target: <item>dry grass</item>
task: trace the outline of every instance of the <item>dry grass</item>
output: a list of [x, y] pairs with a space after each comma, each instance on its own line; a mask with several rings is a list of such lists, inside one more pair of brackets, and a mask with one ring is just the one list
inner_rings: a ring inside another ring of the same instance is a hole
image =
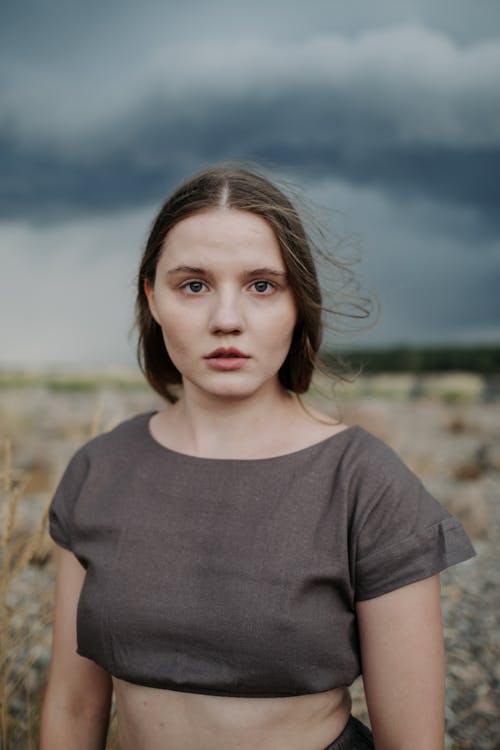
[[[24, 611], [15, 606], [13, 595], [14, 586], [30, 567], [52, 566], [54, 545], [47, 532], [47, 522], [51, 496], [47, 501], [34, 527], [29, 533], [17, 527], [18, 512], [30, 482], [30, 475], [17, 472], [13, 464], [11, 443], [7, 438], [3, 445], [3, 451], [1, 476], [2, 486], [0, 498], [2, 515], [1, 520], [0, 549], [1, 570], [0, 585], [0, 748], [7, 750], [34, 750], [38, 747], [41, 710], [48, 671], [47, 652], [47, 633], [51, 631], [52, 621], [52, 585], [42, 591], [35, 589], [37, 616], [34, 622], [32, 611]], [[113, 703], [106, 750], [119, 750], [117, 738], [116, 711]], [[97, 409], [91, 423], [91, 436], [98, 433], [101, 423], [101, 414]], [[53, 583], [53, 570], [49, 577]]]
[[[44, 509], [32, 533], [28, 536], [16, 535], [16, 519], [20, 503], [29, 481], [28, 475], [16, 479], [12, 464], [12, 454], [10, 440], [5, 440], [3, 447], [2, 488], [2, 521], [0, 541], [0, 552], [2, 564], [2, 572], [0, 584], [0, 731], [3, 747], [8, 749], [11, 735], [15, 735], [18, 742], [24, 734], [24, 746], [30, 749], [34, 746], [36, 730], [33, 726], [33, 713], [38, 710], [38, 705], [33, 706], [29, 675], [35, 660], [36, 649], [29, 648], [35, 644], [25, 642], [33, 637], [33, 632], [15, 634], [17, 629], [13, 623], [15, 610], [10, 601], [10, 596], [12, 583], [30, 564], [47, 558], [46, 525], [49, 503]], [[26, 710], [24, 716], [10, 709], [16, 705], [24, 689]], [[29, 655], [23, 662], [23, 667], [21, 671], [15, 668], [20, 655], [26, 651]]]

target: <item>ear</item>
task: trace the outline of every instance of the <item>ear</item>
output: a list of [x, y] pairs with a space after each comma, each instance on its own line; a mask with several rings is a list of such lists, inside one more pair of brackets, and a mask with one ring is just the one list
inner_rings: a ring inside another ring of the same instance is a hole
[[145, 279], [144, 284], [144, 291], [146, 295], [150, 312], [155, 321], [159, 324], [159, 317], [155, 303], [153, 286], [149, 279]]

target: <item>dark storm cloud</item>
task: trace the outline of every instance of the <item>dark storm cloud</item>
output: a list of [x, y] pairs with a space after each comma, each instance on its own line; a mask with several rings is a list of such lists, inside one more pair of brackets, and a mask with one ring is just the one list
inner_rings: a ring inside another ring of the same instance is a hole
[[15, 137], [6, 135], [0, 140], [0, 210], [3, 217], [55, 217], [67, 214], [90, 213], [146, 204], [159, 200], [177, 181], [202, 164], [225, 159], [255, 159], [282, 171], [291, 171], [312, 177], [333, 176], [357, 185], [372, 185], [396, 197], [418, 195], [472, 209], [488, 224], [498, 223], [500, 148], [495, 144], [459, 144], [405, 139], [398, 122], [386, 113], [364, 109], [358, 100], [325, 87], [305, 85], [263, 100], [253, 91], [238, 96], [207, 96], [195, 103], [159, 101], [139, 111], [125, 123], [117, 123], [107, 133], [105, 129], [94, 146], [83, 142], [68, 150], [50, 142], [42, 146], [28, 143], [16, 143]]
[[57, 220], [61, 217], [99, 213], [158, 202], [179, 179], [204, 164], [225, 159], [249, 159], [306, 179], [331, 177], [359, 186], [372, 186], [396, 200], [424, 197], [471, 212], [484, 227], [496, 225], [499, 190], [496, 177], [500, 164], [500, 99], [497, 72], [500, 67], [500, 39], [493, 36], [500, 12], [491, 5], [473, 13], [469, 2], [457, 0], [453, 19], [428, 0], [377, 3], [376, 9], [354, 0], [348, 6], [329, 2], [289, 3], [285, 23], [282, 4], [267, 2], [264, 15], [225, 1], [214, 2], [209, 13], [199, 2], [134, 4], [111, 2], [104, 7], [48, 0], [44, 3], [26, 0], [8, 8], [0, 35], [2, 43], [0, 79], [5, 92], [0, 124], [0, 217]]
[[401, 24], [419, 24], [438, 30], [461, 44], [497, 37], [500, 29], [500, 5], [494, 0], [453, 0], [452, 5], [431, 0], [379, 0], [375, 3], [359, 0], [340, 2], [333, 0], [312, 0], [306, 4], [297, 0], [290, 0], [284, 5], [282, 0], [255, 0], [251, 3], [237, 3], [232, 0], [211, 0], [210, 6], [203, 0], [147, 0], [139, 4], [133, 0], [108, 0], [104, 3], [94, 0], [82, 3], [77, 0], [18, 0], [14, 3], [3, 3], [0, 39], [2, 49], [22, 59], [60, 57], [62, 51], [73, 56], [80, 46], [88, 55], [90, 43], [102, 40], [114, 48], [123, 41], [130, 54], [134, 55], [133, 42], [156, 44], [161, 38], [166, 44], [179, 39], [217, 38], [249, 34], [278, 39], [299, 39], [315, 33], [335, 33], [345, 36], [355, 35], [363, 30]]

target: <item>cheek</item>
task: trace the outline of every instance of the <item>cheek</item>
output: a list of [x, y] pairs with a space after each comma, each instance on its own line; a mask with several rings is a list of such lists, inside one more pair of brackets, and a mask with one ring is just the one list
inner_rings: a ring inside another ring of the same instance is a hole
[[159, 308], [159, 321], [167, 348], [173, 348], [182, 350], [188, 348], [189, 343], [192, 338], [193, 324], [192, 317], [179, 312], [179, 310], [164, 304]]
[[280, 315], [269, 321], [270, 337], [274, 338], [275, 341], [281, 341], [285, 342], [290, 340], [294, 331], [297, 319], [296, 311], [294, 306], [290, 305], [282, 310]]
[[267, 330], [264, 336], [264, 350], [269, 362], [274, 368], [278, 362], [280, 366], [285, 360], [290, 348], [295, 327], [295, 315], [288, 314], [274, 320], [273, 325], [268, 325]]

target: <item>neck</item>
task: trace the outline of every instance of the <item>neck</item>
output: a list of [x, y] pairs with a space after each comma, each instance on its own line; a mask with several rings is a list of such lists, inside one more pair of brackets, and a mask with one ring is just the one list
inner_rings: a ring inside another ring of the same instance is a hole
[[271, 443], [286, 432], [300, 408], [297, 399], [277, 383], [276, 387], [244, 399], [234, 399], [210, 398], [191, 389], [188, 383], [175, 407], [175, 426], [176, 442], [181, 450], [196, 455], [226, 458], [252, 456], [265, 448], [264, 444], [268, 439]]

